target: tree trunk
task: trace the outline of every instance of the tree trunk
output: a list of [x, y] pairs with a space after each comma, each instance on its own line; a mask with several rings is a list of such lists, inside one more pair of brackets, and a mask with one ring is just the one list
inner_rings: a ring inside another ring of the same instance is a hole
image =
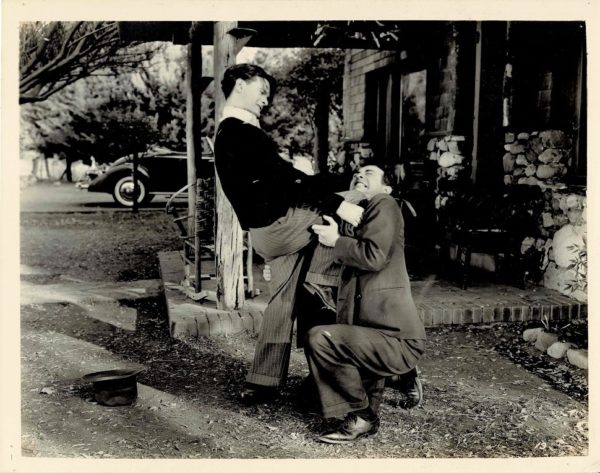
[[[244, 302], [243, 265], [243, 234], [237, 218], [229, 202], [223, 192], [218, 176], [216, 176], [215, 184], [216, 192], [216, 221], [215, 250], [217, 281], [217, 305], [219, 309], [231, 309], [240, 308]], [[225, 98], [221, 89], [220, 85], [225, 69], [236, 62], [237, 44], [235, 38], [226, 32], [237, 26], [237, 22], [215, 22], [214, 29], [214, 73], [215, 95], [215, 128], [217, 128], [222, 115]]]
[[66, 167], [65, 171], [67, 182], [73, 182], [72, 171], [72, 167], [71, 169], [72, 163], [72, 162], [71, 158], [67, 157], [65, 159], [66, 163]]
[[47, 174], [47, 178], [49, 181], [51, 177], [49, 165], [47, 156], [44, 156], [44, 160], [46, 173]]
[[327, 169], [329, 126], [330, 89], [328, 84], [324, 83], [319, 85], [317, 92], [317, 98], [315, 110], [315, 136], [313, 148], [313, 155], [317, 172], [325, 172]]

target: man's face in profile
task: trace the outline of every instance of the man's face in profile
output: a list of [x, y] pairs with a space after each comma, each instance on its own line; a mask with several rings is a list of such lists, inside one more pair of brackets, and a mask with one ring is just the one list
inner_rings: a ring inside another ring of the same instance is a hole
[[238, 78], [237, 88], [239, 87], [240, 94], [239, 107], [244, 109], [258, 117], [261, 113], [262, 109], [268, 105], [270, 94], [270, 85], [268, 81], [261, 77], [255, 77], [247, 81]]

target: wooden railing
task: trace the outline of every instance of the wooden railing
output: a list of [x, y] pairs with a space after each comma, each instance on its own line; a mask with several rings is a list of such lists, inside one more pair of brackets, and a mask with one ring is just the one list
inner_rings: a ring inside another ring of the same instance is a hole
[[[214, 258], [214, 245], [205, 245], [197, 250], [195, 235], [190, 235], [188, 228], [188, 221], [196, 216], [188, 213], [181, 215], [175, 203], [176, 199], [180, 197], [194, 185], [189, 184], [176, 191], [168, 200], [165, 207], [166, 213], [172, 216], [173, 220], [179, 231], [179, 235], [183, 245], [181, 254], [184, 271], [184, 278], [181, 282], [181, 290], [189, 297], [195, 301], [216, 300], [216, 294], [214, 290], [207, 290], [202, 288], [202, 281], [216, 280], [216, 273], [202, 273], [200, 256], [203, 249], [209, 251]], [[258, 294], [254, 287], [253, 268], [253, 250], [249, 232], [244, 231], [244, 248], [246, 252], [244, 275], [246, 297], [253, 297]], [[199, 225], [198, 218], [195, 225]], [[196, 277], [199, 272], [200, 277]]]

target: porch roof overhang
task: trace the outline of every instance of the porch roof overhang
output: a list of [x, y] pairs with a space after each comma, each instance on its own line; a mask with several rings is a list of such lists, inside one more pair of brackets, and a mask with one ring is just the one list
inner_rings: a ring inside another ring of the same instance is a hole
[[[443, 21], [370, 21], [352, 22], [357, 26], [371, 31], [392, 30], [393, 35], [377, 38], [371, 35], [364, 38], [352, 37], [347, 34], [348, 21], [238, 21], [237, 30], [243, 34], [244, 30], [250, 30], [254, 33], [246, 46], [268, 48], [315, 48], [368, 49], [393, 50], [404, 49], [420, 42], [433, 39], [436, 32], [440, 31], [447, 22]], [[134, 42], [169, 41], [175, 44], [189, 44], [191, 21], [160, 21], [154, 22], [132, 21], [118, 22], [121, 40], [125, 42]], [[200, 21], [195, 23], [198, 27], [196, 33], [201, 45], [213, 45], [214, 21]], [[320, 31], [325, 35], [315, 34], [321, 25], [325, 27]]]

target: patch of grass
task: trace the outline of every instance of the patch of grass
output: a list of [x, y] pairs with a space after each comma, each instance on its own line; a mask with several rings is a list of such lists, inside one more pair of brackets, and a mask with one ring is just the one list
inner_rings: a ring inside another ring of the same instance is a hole
[[59, 274], [90, 281], [124, 281], [159, 278], [158, 252], [181, 249], [181, 242], [170, 216], [160, 212], [143, 212], [136, 214], [125, 212], [103, 212], [88, 214], [23, 214], [21, 221], [21, 263], [42, 268], [53, 274]]

